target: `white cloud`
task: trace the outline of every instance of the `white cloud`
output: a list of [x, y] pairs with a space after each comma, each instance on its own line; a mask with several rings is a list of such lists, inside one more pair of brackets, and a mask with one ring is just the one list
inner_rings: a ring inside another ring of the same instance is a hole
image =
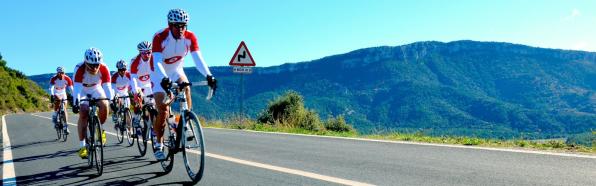
[[577, 16], [578, 18], [581, 14], [580, 10], [579, 10], [576, 8], [574, 8], [569, 15], [568, 15], [563, 19], [567, 21], [574, 20]]

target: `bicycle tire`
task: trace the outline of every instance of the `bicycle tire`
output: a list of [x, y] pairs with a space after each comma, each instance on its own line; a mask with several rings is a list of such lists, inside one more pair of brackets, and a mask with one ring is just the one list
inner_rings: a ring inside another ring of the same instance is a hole
[[103, 150], [102, 131], [100, 125], [99, 120], [97, 116], [93, 116], [92, 119], [92, 125], [94, 128], [95, 133], [94, 144], [94, 151], [93, 151], [95, 162], [96, 169], [98, 173], [98, 176], [101, 176], [103, 172], [103, 165], [104, 157]]
[[[187, 135], [186, 131], [182, 131], [182, 149], [184, 162], [186, 169], [188, 175], [194, 184], [198, 183], [202, 178], [205, 168], [205, 145], [202, 127], [200, 122], [197, 117], [192, 111], [185, 112], [184, 120], [181, 120], [178, 126], [183, 129], [191, 131], [195, 138], [189, 139]], [[197, 153], [199, 156], [196, 160], [199, 162], [192, 162], [196, 157], [190, 155], [191, 152]], [[183, 125], [182, 122], [188, 123]]]
[[59, 129], [60, 130], [62, 131], [62, 138], [63, 142], [66, 142], [68, 138], [68, 132], [67, 134], [64, 130], [68, 128], [68, 123], [67, 123], [64, 111], [62, 111], [60, 115], [60, 119], [61, 123]]
[[[129, 109], [127, 107], [124, 112], [124, 124], [122, 128], [124, 128], [125, 132], [122, 134], [125, 134], [126, 140], [127, 138], [128, 147], [130, 147], [134, 145], [134, 140], [132, 136], [133, 131], [128, 129], [129, 125], [125, 123], [128, 118], [132, 123], [131, 113]], [[131, 128], [129, 129], [132, 129], [132, 125]]]

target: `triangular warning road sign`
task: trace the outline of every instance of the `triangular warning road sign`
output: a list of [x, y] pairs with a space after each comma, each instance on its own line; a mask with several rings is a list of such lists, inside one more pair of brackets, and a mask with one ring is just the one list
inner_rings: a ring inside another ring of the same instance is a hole
[[239, 46], [229, 63], [229, 65], [234, 66], [255, 66], [256, 64], [244, 42], [245, 41], [242, 41]]

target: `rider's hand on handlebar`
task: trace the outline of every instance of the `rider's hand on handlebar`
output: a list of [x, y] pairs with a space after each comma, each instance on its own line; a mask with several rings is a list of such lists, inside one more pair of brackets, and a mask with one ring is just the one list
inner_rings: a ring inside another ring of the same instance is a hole
[[78, 114], [80, 109], [78, 104], [78, 100], [77, 102], [73, 104], [72, 108], [72, 112], [76, 114]]
[[206, 79], [208, 86], [210, 86], [213, 90], [217, 89], [217, 81], [213, 76], [209, 75], [206, 78]]
[[165, 77], [161, 80], [160, 84], [161, 86], [164, 90], [164, 91], [169, 92], [172, 85], [172, 81], [169, 78]]

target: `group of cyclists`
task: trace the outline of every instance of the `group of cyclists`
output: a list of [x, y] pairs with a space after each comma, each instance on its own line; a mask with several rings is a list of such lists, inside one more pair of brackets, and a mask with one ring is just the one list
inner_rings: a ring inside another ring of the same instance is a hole
[[[104, 62], [104, 56], [98, 48], [90, 48], [85, 51], [83, 61], [76, 65], [73, 75], [74, 81], [64, 73], [64, 68], [59, 66], [56, 70], [57, 74], [51, 78], [50, 83], [51, 100], [54, 104], [53, 121], [55, 125], [59, 121], [56, 117], [59, 107], [67, 99], [66, 88], [70, 89], [72, 93], [72, 112], [80, 115], [77, 123], [79, 146], [78, 156], [84, 159], [88, 158], [88, 151], [86, 147], [86, 135], [89, 105], [86, 101], [80, 100], [109, 98], [109, 100], [97, 101], [99, 121], [101, 125], [101, 140], [106, 144], [106, 135], [104, 125], [111, 109], [114, 114], [118, 104], [123, 104], [128, 108], [131, 104], [131, 99], [125, 99], [121, 102], [115, 98], [133, 95], [137, 99], [133, 99], [132, 105], [139, 105], [144, 101], [148, 101], [147, 96], [154, 96], [151, 100], [156, 107], [157, 114], [152, 127], [157, 140], [153, 145], [155, 158], [159, 161], [165, 160], [164, 147], [164, 129], [169, 112], [169, 103], [163, 100], [173, 99], [172, 94], [169, 90], [173, 82], [181, 83], [190, 81], [183, 70], [184, 58], [189, 52], [198, 71], [206, 77], [207, 85], [215, 89], [216, 81], [202, 55], [195, 34], [187, 29], [189, 18], [188, 13], [181, 9], [172, 9], [167, 13], [168, 27], [160, 30], [154, 35], [152, 42], [142, 41], [137, 45], [138, 55], [132, 59], [128, 66], [124, 59], [116, 62], [117, 72], [110, 74], [110, 70]], [[192, 94], [187, 86], [181, 91], [189, 98]], [[188, 108], [192, 108], [192, 98], [187, 99]], [[69, 134], [68, 126], [64, 125], [64, 133]], [[127, 125], [131, 126], [131, 121], [127, 120]]]

